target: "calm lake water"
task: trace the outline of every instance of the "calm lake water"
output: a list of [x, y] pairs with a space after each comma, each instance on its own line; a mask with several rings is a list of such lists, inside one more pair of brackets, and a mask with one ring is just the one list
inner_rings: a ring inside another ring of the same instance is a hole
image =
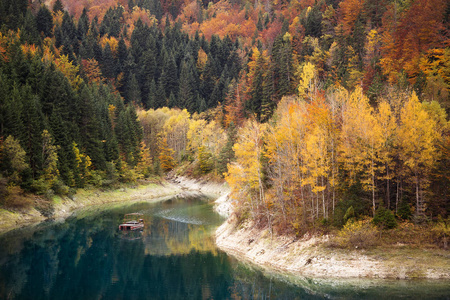
[[[111, 205], [82, 210], [63, 221], [48, 222], [10, 232], [0, 237], [0, 299], [215, 299], [395, 299], [450, 299], [450, 282], [437, 281], [325, 280], [302, 278], [293, 279], [279, 275], [265, 273], [237, 261], [216, 248], [212, 236], [214, 229], [224, 220], [213, 211], [211, 204], [205, 199], [194, 198], [174, 199], [153, 203], [145, 201], [126, 205]], [[125, 213], [143, 212], [146, 226], [142, 232], [122, 233], [117, 229]]]

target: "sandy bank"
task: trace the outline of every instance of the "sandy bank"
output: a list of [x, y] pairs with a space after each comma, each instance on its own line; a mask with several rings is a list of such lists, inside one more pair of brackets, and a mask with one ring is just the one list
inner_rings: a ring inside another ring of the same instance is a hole
[[297, 276], [320, 278], [382, 278], [405, 279], [417, 278], [438, 279], [450, 279], [450, 252], [436, 249], [431, 250], [411, 249], [403, 247], [389, 249], [361, 250], [333, 249], [324, 246], [329, 237], [310, 237], [297, 240], [292, 236], [271, 236], [268, 230], [256, 230], [248, 223], [236, 227], [235, 219], [231, 218], [216, 230], [216, 242], [219, 248], [241, 260], [255, 264], [268, 270], [274, 270]]

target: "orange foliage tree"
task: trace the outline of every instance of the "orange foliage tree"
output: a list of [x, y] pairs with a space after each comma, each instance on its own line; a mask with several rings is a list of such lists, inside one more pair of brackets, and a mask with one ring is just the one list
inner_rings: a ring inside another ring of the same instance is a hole
[[[383, 26], [384, 32], [383, 37], [382, 58], [380, 62], [383, 69], [384, 74], [387, 75], [390, 82], [395, 82], [400, 72], [404, 70], [410, 81], [414, 83], [420, 70], [419, 65], [421, 54], [432, 48], [441, 48], [449, 38], [444, 35], [445, 31], [443, 23], [445, 0], [417, 0], [412, 3], [410, 8], [400, 14], [397, 10], [395, 3], [386, 13], [383, 18]], [[399, 14], [399, 19], [397, 22], [397, 14]]]

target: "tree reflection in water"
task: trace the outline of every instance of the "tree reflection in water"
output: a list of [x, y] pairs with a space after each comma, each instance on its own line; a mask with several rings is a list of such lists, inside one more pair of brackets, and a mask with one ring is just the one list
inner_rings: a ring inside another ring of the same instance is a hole
[[[237, 262], [216, 248], [211, 233], [223, 220], [212, 211], [212, 206], [202, 199], [193, 198], [175, 199], [157, 203], [142, 202], [104, 209], [82, 211], [63, 222], [48, 223], [11, 232], [0, 237], [0, 299], [210, 299], [303, 299], [328, 297], [361, 298], [379, 298], [381, 293], [386, 293], [384, 288], [359, 289], [354, 286], [337, 288], [333, 284], [325, 286], [306, 280], [295, 286], [272, 276], [266, 276]], [[118, 227], [125, 213], [140, 212], [144, 214], [145, 226], [142, 232], [119, 232]], [[422, 295], [440, 296], [449, 294], [449, 287], [425, 289]], [[404, 297], [411, 286], [398, 287], [398, 283], [390, 297]]]

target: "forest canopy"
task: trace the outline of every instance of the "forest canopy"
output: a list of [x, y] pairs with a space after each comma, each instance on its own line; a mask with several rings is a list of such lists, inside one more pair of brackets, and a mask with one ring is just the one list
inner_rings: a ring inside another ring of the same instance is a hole
[[216, 1], [140, 0], [98, 1], [51, 0], [45, 1], [5, 0], [0, 2], [0, 189], [4, 207], [21, 207], [14, 194], [18, 190], [46, 195], [75, 193], [73, 189], [88, 186], [106, 187], [121, 182], [128, 183], [175, 170], [194, 176], [208, 176], [227, 179], [241, 216], [251, 218], [263, 224], [297, 232], [321, 222], [343, 225], [350, 216], [376, 216], [379, 209], [392, 211], [398, 219], [428, 220], [448, 217], [450, 176], [449, 172], [450, 146], [448, 115], [450, 111], [450, 4], [443, 0], [376, 1], [370, 0]]

